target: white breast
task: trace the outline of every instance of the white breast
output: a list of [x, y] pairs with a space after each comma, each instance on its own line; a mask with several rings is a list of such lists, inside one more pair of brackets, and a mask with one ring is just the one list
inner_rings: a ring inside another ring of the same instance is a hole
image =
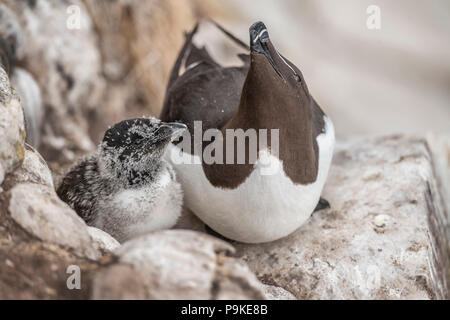
[[[183, 187], [185, 204], [189, 208], [210, 227], [226, 237], [235, 240], [248, 243], [258, 243], [272, 241], [288, 235], [302, 225], [309, 217], [315, 208], [320, 197], [330, 167], [334, 145], [334, 128], [330, 119], [324, 116], [325, 124], [325, 132], [316, 137], [319, 148], [319, 167], [317, 179], [314, 183], [306, 185], [296, 185], [287, 177], [282, 168], [282, 162], [276, 157], [264, 150], [259, 152], [259, 158], [251, 175], [236, 189], [225, 189], [213, 187], [204, 174], [201, 164], [172, 164], [177, 172], [177, 176]], [[171, 146], [166, 155], [168, 159], [172, 157], [176, 158], [181, 151], [177, 146]], [[271, 168], [278, 168], [275, 174], [267, 174], [267, 162]], [[197, 158], [195, 163], [200, 163]]]
[[112, 195], [100, 205], [100, 211], [96, 220], [93, 225], [109, 233], [120, 242], [153, 231], [171, 228], [177, 221], [181, 213], [182, 199], [182, 191], [181, 187], [171, 174], [171, 168], [167, 168], [170, 170], [164, 170], [159, 179], [150, 185], [139, 188], [135, 188], [125, 189]]

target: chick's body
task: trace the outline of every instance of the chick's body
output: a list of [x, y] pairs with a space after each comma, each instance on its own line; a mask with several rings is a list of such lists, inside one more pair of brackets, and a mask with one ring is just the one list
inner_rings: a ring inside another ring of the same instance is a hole
[[[59, 197], [73, 208], [85, 221], [88, 225], [104, 230], [121, 242], [133, 237], [152, 231], [170, 228], [175, 224], [181, 213], [183, 195], [181, 187], [170, 164], [162, 158], [166, 144], [170, 142], [173, 132], [161, 135], [151, 143], [150, 149], [145, 143], [126, 149], [118, 146], [125, 141], [132, 146], [136, 137], [117, 142], [120, 138], [110, 138], [118, 133], [114, 128], [112, 134], [105, 135], [105, 139], [97, 153], [82, 161], [71, 170], [64, 178], [57, 191]], [[156, 131], [159, 135], [164, 130], [159, 130], [160, 122], [156, 122]]]
[[181, 186], [176, 180], [175, 174], [170, 164], [164, 162], [161, 170], [155, 178], [154, 183], [131, 187], [124, 187], [100, 176], [96, 157], [92, 156], [75, 167], [64, 179], [58, 190], [58, 196], [67, 203], [85, 220], [88, 225], [96, 227], [109, 233], [120, 242], [141, 234], [152, 231], [170, 228], [175, 224], [181, 213], [182, 200], [183, 196]]

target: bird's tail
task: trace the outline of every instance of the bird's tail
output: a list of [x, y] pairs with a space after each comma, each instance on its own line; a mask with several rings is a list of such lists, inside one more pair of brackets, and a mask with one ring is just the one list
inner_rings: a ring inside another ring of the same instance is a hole
[[230, 32], [223, 27], [218, 23], [210, 18], [206, 19], [211, 22], [213, 24], [227, 36], [237, 44], [244, 49], [248, 51], [250, 50], [250, 49], [249, 45], [245, 43], [241, 40], [239, 39]]
[[199, 22], [197, 22], [193, 29], [190, 32], [185, 34], [185, 42], [171, 71], [167, 88], [168, 90], [178, 77], [181, 68], [186, 55], [187, 55], [192, 45], [192, 41], [194, 36], [198, 30], [199, 24]]

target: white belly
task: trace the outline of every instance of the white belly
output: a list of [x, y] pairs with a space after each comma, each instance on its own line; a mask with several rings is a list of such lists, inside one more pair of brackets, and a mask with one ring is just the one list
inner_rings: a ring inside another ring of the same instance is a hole
[[[183, 188], [185, 205], [195, 213], [202, 221], [225, 237], [242, 242], [251, 243], [258, 243], [272, 241], [288, 235], [302, 225], [310, 216], [318, 202], [330, 167], [334, 145], [334, 129], [331, 121], [325, 116], [325, 132], [316, 137], [319, 147], [319, 167], [317, 179], [314, 183], [306, 185], [296, 185], [285, 174], [282, 168], [282, 162], [276, 157], [264, 150], [259, 152], [259, 156], [251, 175], [240, 185], [235, 189], [223, 189], [212, 186], [205, 175], [201, 164], [173, 164]], [[180, 152], [179, 148], [172, 145], [166, 154], [167, 158], [176, 157]], [[275, 174], [261, 174], [266, 168], [269, 160], [271, 168], [278, 168]]]
[[171, 167], [166, 170], [164, 170], [159, 179], [148, 186], [137, 188], [124, 189], [112, 195], [100, 204], [101, 209], [92, 225], [109, 233], [120, 242], [149, 232], [171, 228], [175, 225], [181, 213], [182, 205], [182, 189], [171, 173]]

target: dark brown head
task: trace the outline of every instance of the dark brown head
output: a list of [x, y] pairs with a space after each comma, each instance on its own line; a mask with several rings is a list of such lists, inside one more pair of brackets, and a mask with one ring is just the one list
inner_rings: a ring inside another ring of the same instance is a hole
[[[250, 66], [242, 92], [238, 111], [224, 129], [240, 128], [244, 130], [251, 129], [267, 129], [269, 137], [267, 142], [272, 154], [276, 148], [280, 154], [274, 155], [283, 161], [283, 170], [291, 179], [295, 183], [305, 184], [315, 182], [318, 170], [318, 152], [317, 143], [313, 131], [313, 112], [315, 112], [314, 101], [310, 95], [302, 74], [298, 68], [280, 54], [271, 42], [267, 28], [262, 22], [257, 22], [250, 27]], [[271, 136], [270, 132], [272, 129], [279, 130], [278, 148], [271, 145]], [[241, 170], [239, 182], [243, 181], [251, 172], [252, 166], [248, 165]]]
[[269, 89], [278, 91], [272, 95], [281, 96], [293, 95], [298, 99], [297, 103], [310, 104], [310, 95], [302, 74], [298, 68], [279, 53], [271, 42], [267, 28], [263, 22], [256, 22], [249, 28], [250, 37], [251, 59], [251, 64], [248, 77], [251, 77], [252, 82], [252, 90], [257, 90], [263, 93]]

